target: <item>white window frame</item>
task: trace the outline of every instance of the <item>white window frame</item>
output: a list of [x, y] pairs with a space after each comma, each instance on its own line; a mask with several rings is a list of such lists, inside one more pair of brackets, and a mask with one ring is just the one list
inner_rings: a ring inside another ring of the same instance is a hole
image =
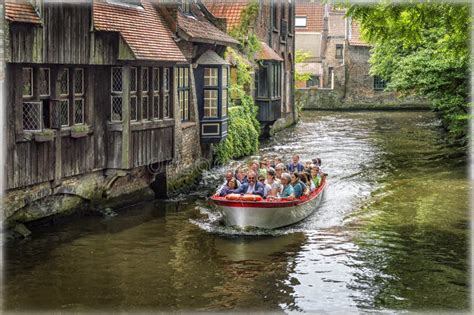
[[[307, 27], [307, 16], [295, 16], [295, 27]], [[300, 21], [304, 21], [304, 23], [297, 23]]]

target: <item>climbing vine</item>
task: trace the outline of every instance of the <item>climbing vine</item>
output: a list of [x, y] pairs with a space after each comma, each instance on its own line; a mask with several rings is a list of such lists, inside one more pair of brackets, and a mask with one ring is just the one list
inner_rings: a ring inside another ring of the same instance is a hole
[[256, 117], [258, 111], [253, 98], [248, 92], [254, 84], [253, 75], [256, 54], [260, 48], [260, 42], [252, 27], [255, 23], [258, 13], [258, 3], [250, 2], [242, 12], [241, 17], [241, 22], [228, 33], [240, 42], [239, 52], [229, 47], [226, 52], [226, 59], [231, 59], [235, 65], [235, 76], [231, 76], [229, 91], [231, 96], [230, 106], [228, 112], [228, 133], [226, 139], [215, 147], [215, 158], [217, 162], [224, 163], [229, 160], [252, 154], [258, 151], [260, 125]]

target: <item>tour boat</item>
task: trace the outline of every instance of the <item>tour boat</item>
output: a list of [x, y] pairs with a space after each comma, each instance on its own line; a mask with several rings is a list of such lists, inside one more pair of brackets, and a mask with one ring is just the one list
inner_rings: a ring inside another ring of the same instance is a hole
[[320, 186], [313, 192], [310, 195], [295, 199], [272, 199], [256, 200], [255, 195], [231, 196], [222, 197], [214, 196], [210, 198], [221, 212], [226, 225], [235, 226], [240, 228], [253, 227], [272, 229], [289, 225], [301, 221], [310, 215], [318, 206], [321, 202], [324, 190], [327, 185], [326, 180], [326, 176], [323, 176]]

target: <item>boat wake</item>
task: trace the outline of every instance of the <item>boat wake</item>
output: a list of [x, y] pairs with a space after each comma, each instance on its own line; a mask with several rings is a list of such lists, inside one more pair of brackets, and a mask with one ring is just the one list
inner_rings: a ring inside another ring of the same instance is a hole
[[228, 226], [224, 224], [223, 218], [222, 214], [217, 211], [207, 207], [201, 206], [194, 208], [200, 212], [199, 218], [192, 218], [188, 221], [201, 229], [211, 234], [215, 234], [225, 236], [276, 236], [285, 235], [293, 233], [302, 232], [304, 229], [292, 227], [285, 227], [274, 229], [268, 229], [252, 227], [242, 228], [235, 226]]

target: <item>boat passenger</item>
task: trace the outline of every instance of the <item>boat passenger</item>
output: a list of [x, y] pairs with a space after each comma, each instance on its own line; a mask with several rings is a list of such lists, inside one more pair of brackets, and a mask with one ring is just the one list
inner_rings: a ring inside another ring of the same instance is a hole
[[270, 185], [265, 183], [265, 177], [263, 175], [259, 175], [258, 177], [258, 181], [262, 184], [264, 185], [264, 196], [262, 197], [266, 198], [271, 190], [271, 186]]
[[220, 197], [225, 196], [231, 193], [234, 193], [237, 188], [237, 181], [234, 177], [227, 182], [227, 183], [221, 190], [219, 194]]
[[309, 180], [307, 175], [305, 171], [299, 173], [299, 179], [304, 185], [304, 195], [309, 195], [311, 191], [310, 180]]
[[306, 172], [310, 172], [311, 166], [313, 164], [312, 161], [306, 161], [304, 167], [304, 171]]
[[291, 176], [287, 173], [283, 173], [281, 176], [282, 191], [280, 195], [280, 197], [285, 198], [294, 198], [295, 196], [295, 194], [293, 186], [291, 184]]
[[304, 183], [301, 182], [299, 177], [299, 173], [297, 172], [293, 172], [291, 175], [291, 184], [293, 187], [295, 195], [295, 198], [300, 198], [304, 193], [306, 187], [305, 187]]
[[281, 176], [285, 169], [285, 167], [283, 163], [278, 163], [280, 164], [277, 164], [275, 169], [276, 175], [276, 179], [280, 180], [281, 178]]
[[264, 159], [260, 161], [260, 167], [258, 171], [258, 175], [263, 177], [266, 178], [267, 174], [267, 164], [268, 162], [266, 158], [264, 158]]
[[[234, 172], [231, 170], [227, 170], [225, 174], [225, 176], [224, 183], [217, 189], [216, 194], [220, 194], [221, 190], [227, 185], [230, 180], [235, 178], [234, 176]], [[237, 179], [236, 181], [237, 189], [240, 185], [240, 183]]]
[[258, 182], [256, 173], [252, 170], [251, 169], [248, 173], [247, 178], [248, 182], [246, 183], [242, 183], [240, 187], [234, 191], [234, 193], [243, 194], [255, 194], [259, 195], [263, 197], [264, 195], [264, 185]]
[[287, 170], [292, 173], [295, 172], [299, 172], [303, 171], [304, 167], [299, 161], [300, 159], [299, 155], [294, 155], [292, 158], [292, 163], [289, 163], [287, 166]]
[[310, 180], [314, 186], [314, 189], [316, 189], [320, 186], [321, 182], [321, 176], [319, 172], [320, 171], [318, 166], [314, 165], [313, 164], [311, 171], [311, 175]]
[[236, 170], [235, 174], [235, 178], [240, 182], [240, 184], [247, 182], [247, 178], [245, 169], [241, 168], [243, 167], [238, 167]]
[[277, 197], [278, 195], [281, 191], [281, 185], [280, 181], [276, 178], [276, 172], [273, 168], [269, 168], [267, 174], [266, 184], [270, 185], [271, 189], [269, 193], [268, 192], [268, 196]]

